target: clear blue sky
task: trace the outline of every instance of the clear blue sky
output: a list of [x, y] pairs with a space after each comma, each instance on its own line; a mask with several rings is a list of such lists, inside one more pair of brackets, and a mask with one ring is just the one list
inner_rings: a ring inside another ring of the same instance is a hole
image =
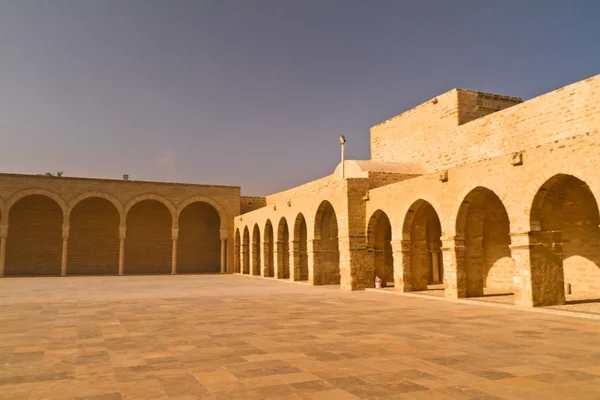
[[252, 0], [179, 1], [175, 0], [83, 0], [61, 1], [0, 0], [0, 172], [37, 173], [62, 170], [69, 176], [120, 178], [123, 173], [129, 173], [133, 179], [233, 185], [242, 185], [242, 193], [250, 195], [269, 194], [331, 173], [339, 160], [338, 134], [347, 135], [347, 158], [369, 159], [369, 127], [450, 89], [460, 87], [529, 98], [600, 73], [600, 1], [508, 1]]

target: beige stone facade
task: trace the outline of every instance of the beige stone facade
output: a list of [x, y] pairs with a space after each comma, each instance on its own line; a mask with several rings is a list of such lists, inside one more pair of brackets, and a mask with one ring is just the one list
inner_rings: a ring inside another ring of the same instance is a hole
[[564, 304], [566, 293], [600, 293], [600, 219], [597, 200], [600, 196], [600, 76], [596, 76], [524, 102], [517, 98], [459, 89], [452, 90], [371, 129], [371, 161], [347, 161], [329, 176], [286, 191], [265, 197], [263, 206], [234, 218], [234, 272], [306, 281], [314, 285], [339, 284], [341, 288], [355, 290], [374, 286], [376, 277], [402, 291], [427, 290], [431, 284], [443, 283], [446, 296], [455, 298], [483, 296], [487, 288], [514, 294], [516, 304], [524, 306]]

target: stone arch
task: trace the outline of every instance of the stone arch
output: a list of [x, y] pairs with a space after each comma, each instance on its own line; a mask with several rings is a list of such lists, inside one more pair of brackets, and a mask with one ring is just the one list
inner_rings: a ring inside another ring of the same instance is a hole
[[202, 200], [186, 201], [183, 208], [177, 210], [178, 220], [174, 223], [177, 227], [177, 273], [215, 273], [220, 271], [221, 253], [221, 242], [220, 229], [222, 222], [219, 212], [213, 205]]
[[86, 196], [81, 195], [69, 204], [69, 211], [68, 270], [70, 274], [78, 275], [87, 274], [117, 274], [119, 266], [119, 231], [122, 212], [119, 208], [119, 204], [105, 196], [96, 196], [86, 192]]
[[386, 286], [394, 281], [393, 253], [392, 248], [392, 229], [390, 220], [386, 213], [380, 209], [377, 209], [370, 218], [368, 223], [367, 230], [368, 249], [371, 253], [370, 256], [374, 269], [374, 275], [372, 278], [373, 282], [375, 277], [379, 277]]
[[12, 195], [7, 201], [6, 206], [7, 215], [9, 215], [11, 209], [15, 203], [24, 198], [28, 196], [35, 195], [40, 195], [45, 196], [53, 200], [60, 208], [63, 216], [63, 220], [67, 220], [69, 208], [66, 201], [58, 194], [48, 190], [40, 188], [30, 188], [18, 192]]
[[123, 218], [124, 213], [124, 209], [123, 205], [119, 199], [114, 196], [110, 194], [98, 191], [94, 191], [90, 192], [86, 192], [79, 195], [70, 200], [68, 204], [69, 214], [77, 204], [89, 198], [101, 198], [106, 200], [112, 204], [118, 212], [121, 219]]
[[251, 275], [260, 275], [261, 263], [261, 236], [260, 229], [257, 222], [255, 223], [253, 228], [252, 235], [252, 245], [251, 250], [252, 258], [251, 271]]
[[219, 216], [220, 222], [220, 229], [228, 231], [228, 220], [227, 213], [224, 208], [220, 203], [213, 199], [209, 197], [205, 196], [193, 196], [188, 198], [181, 202], [177, 209], [176, 214], [179, 218], [180, 213], [190, 204], [194, 203], [199, 202], [205, 203], [211, 205], [215, 209]]
[[277, 254], [278, 260], [277, 264], [278, 268], [277, 273], [277, 278], [286, 279], [290, 279], [290, 264], [289, 241], [290, 241], [288, 224], [286, 218], [282, 217], [279, 222], [277, 230]]
[[172, 265], [172, 250], [173, 246], [172, 237], [173, 216], [174, 207], [169, 208], [169, 203], [159, 196], [149, 195], [135, 197], [135, 202], [131, 201], [126, 208], [126, 225], [127, 229], [124, 260], [126, 273], [143, 274], [170, 273]]
[[268, 277], [274, 277], [274, 251], [275, 247], [274, 240], [274, 232], [272, 224], [269, 218], [266, 220], [263, 236], [264, 243], [263, 248], [263, 266], [262, 275]]
[[293, 259], [292, 266], [293, 272], [292, 279], [297, 281], [300, 280], [308, 280], [308, 275], [309, 271], [308, 264], [307, 241], [307, 227], [306, 220], [303, 214], [299, 213], [295, 218], [293, 232], [293, 245], [291, 250]]
[[541, 185], [533, 201], [530, 212], [530, 224], [531, 228], [530, 239], [533, 245], [531, 249], [532, 283], [537, 305], [561, 304], [565, 302], [565, 289], [572, 290], [572, 294], [591, 293], [600, 293], [600, 215], [597, 201], [589, 186], [582, 180], [572, 175], [564, 174], [556, 174]]
[[465, 276], [463, 292], [466, 288], [466, 296], [484, 296], [484, 288], [492, 288], [496, 291], [514, 292], [513, 283], [515, 265], [511, 255], [510, 244], [510, 222], [505, 206], [495, 192], [482, 186], [478, 186], [469, 192], [463, 200], [459, 208], [456, 219], [456, 242], [464, 241], [464, 249], [457, 248], [457, 268], [463, 268], [462, 272], [458, 271], [459, 276]]
[[313, 259], [312, 274], [309, 274], [309, 278], [314, 285], [319, 285], [340, 284], [340, 260], [337, 215], [332, 205], [329, 201], [323, 200], [316, 211], [314, 224]]
[[236, 228], [234, 238], [234, 273], [241, 273], [241, 237], [239, 228]]
[[406, 213], [402, 227], [402, 246], [409, 250], [403, 261], [403, 276], [410, 284], [411, 291], [428, 290], [428, 285], [443, 283], [443, 266], [441, 248], [441, 224], [439, 215], [431, 203], [423, 199], [418, 199], [411, 204]]
[[159, 195], [151, 193], [146, 193], [134, 197], [125, 205], [124, 209], [123, 218], [126, 219], [129, 212], [132, 207], [137, 204], [145, 200], [154, 200], [163, 204], [170, 212], [172, 221], [177, 222], [177, 210], [171, 202], [165, 198]]
[[242, 274], [250, 274], [250, 238], [248, 226], [245, 226], [243, 231], [242, 254]]
[[65, 202], [56, 194], [44, 190], [33, 189], [20, 192], [12, 197], [8, 203], [8, 233], [6, 241], [5, 275], [60, 275], [61, 271], [63, 240], [63, 228], [67, 211]]

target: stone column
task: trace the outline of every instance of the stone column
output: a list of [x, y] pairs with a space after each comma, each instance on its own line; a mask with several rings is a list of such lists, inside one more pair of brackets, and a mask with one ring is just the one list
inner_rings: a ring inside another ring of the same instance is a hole
[[220, 245], [221, 243], [220, 250], [220, 273], [227, 273], [227, 244], [229, 231], [225, 229], [221, 229], [220, 232]]
[[250, 262], [249, 251], [248, 246], [242, 243], [240, 246], [240, 257], [241, 261], [240, 266], [240, 273], [243, 274], [245, 273], [245, 269], [247, 268], [249, 274], [250, 270], [249, 264]]
[[61, 276], [67, 276], [68, 251], [69, 226], [70, 225], [63, 225], [62, 230], [62, 236], [63, 240], [62, 245], [62, 249], [61, 270]]
[[175, 275], [176, 273], [177, 275], [177, 250], [178, 234], [179, 230], [176, 228], [172, 228], [172, 263], [171, 274]]
[[391, 243], [393, 255], [394, 277], [394, 290], [401, 292], [410, 292], [412, 289], [412, 281], [410, 259], [410, 240], [393, 240]]
[[263, 239], [262, 246], [262, 253], [260, 269], [260, 275], [263, 277], [268, 277], [269, 275], [269, 263], [271, 255], [270, 252], [270, 246], [268, 241], [264, 240]]
[[5, 275], [5, 270], [6, 250], [6, 243], [8, 231], [8, 225], [1, 225], [0, 228], [0, 277], [6, 276]]
[[282, 258], [284, 252], [280, 251], [281, 247], [281, 242], [277, 241], [273, 243], [273, 276], [277, 279], [282, 278], [283, 274], [282, 268], [283, 266], [283, 262]]
[[123, 276], [124, 274], [124, 268], [125, 250], [126, 228], [124, 227], [120, 227], [119, 230], [119, 238], [120, 242], [119, 251], [119, 270], [118, 275]]
[[338, 236], [338, 243], [340, 255], [340, 288], [346, 290], [363, 290], [367, 287], [374, 287], [374, 264], [367, 259], [366, 240], [364, 236], [355, 235], [353, 236]]
[[454, 238], [442, 237], [442, 249], [444, 269], [444, 277], [445, 293], [446, 297], [455, 298], [464, 298], [467, 296], [466, 289], [466, 275], [464, 265], [464, 256], [465, 250], [464, 241], [464, 237], [456, 236]]
[[[320, 263], [322, 260], [319, 259], [319, 246], [320, 242], [316, 240], [307, 239], [307, 253], [308, 275], [308, 280], [309, 284], [313, 285], [317, 285], [322, 284], [322, 271], [319, 271]], [[314, 271], [316, 267], [317, 271]]]
[[289, 241], [289, 254], [290, 258], [289, 260], [290, 276], [290, 280], [298, 281], [301, 277], [300, 276], [300, 241]]

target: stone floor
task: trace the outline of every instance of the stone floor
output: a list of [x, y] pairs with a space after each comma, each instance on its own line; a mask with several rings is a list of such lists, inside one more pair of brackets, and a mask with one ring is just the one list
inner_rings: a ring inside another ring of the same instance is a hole
[[242, 276], [221, 275], [173, 276], [35, 278], [0, 278], [0, 399], [333, 399], [600, 399], [600, 321], [407, 296], [392, 296], [374, 292], [352, 292]]

